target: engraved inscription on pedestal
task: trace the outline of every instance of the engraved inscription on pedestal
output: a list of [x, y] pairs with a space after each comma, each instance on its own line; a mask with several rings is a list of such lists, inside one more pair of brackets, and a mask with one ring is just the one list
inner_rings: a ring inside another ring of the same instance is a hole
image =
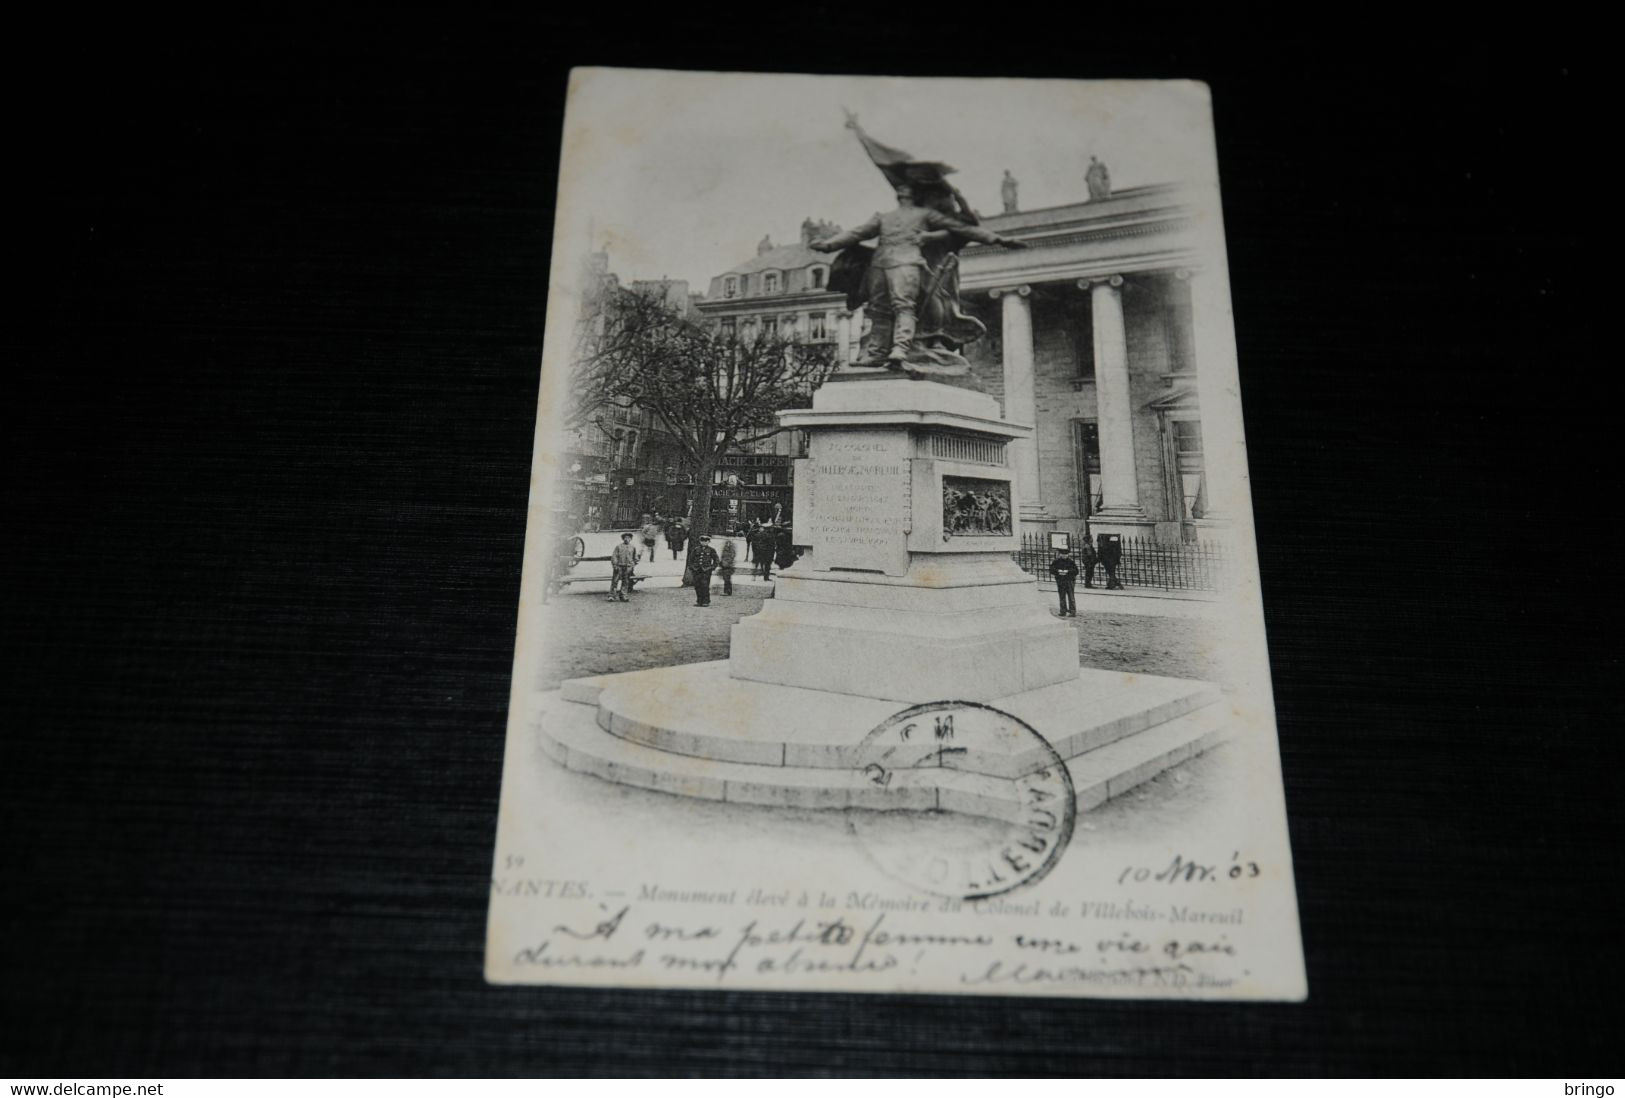
[[902, 575], [909, 569], [906, 545], [911, 505], [909, 447], [906, 431], [833, 431], [812, 440], [810, 456], [804, 467], [810, 493], [808, 521], [813, 567], [821, 571], [852, 571]]
[[942, 528], [946, 536], [995, 536], [1006, 537], [1012, 535], [1012, 517], [1009, 481], [959, 476], [943, 476], [943, 511]]

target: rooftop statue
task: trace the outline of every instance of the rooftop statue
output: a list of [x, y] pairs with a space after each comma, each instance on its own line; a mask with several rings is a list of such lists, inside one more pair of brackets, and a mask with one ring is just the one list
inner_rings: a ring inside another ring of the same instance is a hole
[[1091, 201], [1109, 198], [1111, 193], [1111, 185], [1109, 171], [1106, 166], [1095, 157], [1091, 156], [1089, 165], [1085, 173], [1085, 180]]
[[1008, 213], [1018, 212], [1018, 191], [1019, 183], [1007, 168], [1005, 169], [1003, 179], [1001, 183], [1001, 196], [1003, 204], [1003, 212]]
[[[856, 228], [811, 242], [817, 251], [841, 253], [832, 266], [829, 288], [848, 293], [848, 307], [866, 305], [873, 324], [855, 368], [894, 370], [922, 376], [957, 376], [969, 373], [969, 365], [958, 351], [986, 333], [983, 323], [960, 310], [958, 252], [968, 241], [1021, 249], [1028, 245], [984, 229], [961, 193], [944, 178], [955, 169], [940, 162], [915, 160], [910, 154], [870, 138], [849, 111], [845, 125], [856, 133], [867, 154], [892, 186], [897, 199], [896, 209], [876, 214]], [[861, 242], [876, 239], [873, 248]]]

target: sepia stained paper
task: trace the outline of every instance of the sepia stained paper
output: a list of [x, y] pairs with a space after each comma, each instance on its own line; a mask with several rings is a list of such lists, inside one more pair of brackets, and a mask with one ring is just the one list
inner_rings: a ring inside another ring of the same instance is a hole
[[566, 114], [512, 696], [491, 891], [486, 976], [492, 983], [1297, 1001], [1307, 996], [1260, 601], [1209, 93], [1201, 83], [890, 78], [583, 69], [573, 73]]

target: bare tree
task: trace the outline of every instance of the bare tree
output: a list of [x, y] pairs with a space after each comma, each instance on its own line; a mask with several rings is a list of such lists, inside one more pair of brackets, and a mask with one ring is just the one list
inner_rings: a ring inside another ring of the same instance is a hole
[[676, 442], [693, 468], [695, 489], [690, 518], [692, 538], [708, 532], [714, 473], [729, 452], [784, 432], [773, 413], [808, 404], [813, 389], [824, 380], [836, 362], [830, 345], [801, 343], [758, 327], [749, 336], [689, 320], [657, 297], [619, 290], [583, 319], [584, 332], [572, 375], [573, 424], [585, 423], [614, 407], [643, 409]]

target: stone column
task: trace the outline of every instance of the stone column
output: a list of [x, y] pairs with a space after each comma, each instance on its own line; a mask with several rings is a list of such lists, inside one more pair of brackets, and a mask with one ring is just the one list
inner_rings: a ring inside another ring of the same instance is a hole
[[1139, 502], [1133, 428], [1133, 409], [1128, 368], [1125, 322], [1121, 297], [1122, 276], [1114, 275], [1102, 278], [1080, 280], [1078, 285], [1091, 293], [1094, 360], [1102, 483], [1102, 507], [1094, 518], [1105, 528], [1117, 521], [1140, 526], [1149, 522]]
[[1006, 421], [1035, 427], [1035, 437], [1012, 440], [1008, 446], [1018, 497], [1018, 513], [1024, 528], [1052, 526], [1055, 519], [1042, 504], [1036, 432], [1035, 368], [1029, 285], [992, 290], [989, 296], [1001, 301], [1004, 393], [1003, 412]]
[[837, 361], [839, 365], [847, 365], [851, 360], [851, 327], [852, 317], [851, 313], [843, 309], [838, 313], [837, 326]]
[[1203, 521], [1227, 522], [1235, 509], [1230, 497], [1245, 476], [1245, 458], [1240, 431], [1242, 421], [1236, 381], [1233, 320], [1225, 288], [1217, 285], [1215, 273], [1180, 268], [1175, 277], [1190, 287], [1192, 336], [1196, 350], [1195, 367], [1207, 503]]

